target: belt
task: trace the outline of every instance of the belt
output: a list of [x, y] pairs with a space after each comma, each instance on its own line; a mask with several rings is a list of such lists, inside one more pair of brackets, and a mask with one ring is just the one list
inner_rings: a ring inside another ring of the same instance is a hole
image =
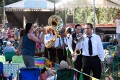
[[83, 57], [88, 58], [99, 58], [98, 55], [94, 56], [84, 56], [83, 54]]

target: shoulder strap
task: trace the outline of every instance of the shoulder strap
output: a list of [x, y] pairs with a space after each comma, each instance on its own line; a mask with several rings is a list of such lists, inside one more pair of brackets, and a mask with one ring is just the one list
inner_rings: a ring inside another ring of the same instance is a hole
[[73, 39], [76, 38], [76, 33], [73, 33], [72, 36]]
[[72, 36], [72, 49], [75, 50], [76, 44], [75, 45], [74, 41], [76, 38], [76, 33], [73, 33]]

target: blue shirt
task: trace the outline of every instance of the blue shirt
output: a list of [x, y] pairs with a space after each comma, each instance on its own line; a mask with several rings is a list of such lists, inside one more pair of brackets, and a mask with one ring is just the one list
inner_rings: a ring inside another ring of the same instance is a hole
[[7, 46], [3, 49], [3, 53], [10, 52], [16, 52], [16, 49], [12, 46]]

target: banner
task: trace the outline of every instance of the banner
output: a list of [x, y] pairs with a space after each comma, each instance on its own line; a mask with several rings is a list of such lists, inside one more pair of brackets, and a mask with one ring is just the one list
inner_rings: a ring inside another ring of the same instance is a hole
[[47, 8], [47, 1], [45, 0], [24, 0], [24, 7], [27, 8]]

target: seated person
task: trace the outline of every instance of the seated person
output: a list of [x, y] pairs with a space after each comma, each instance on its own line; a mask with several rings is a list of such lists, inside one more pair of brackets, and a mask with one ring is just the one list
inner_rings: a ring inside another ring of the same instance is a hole
[[40, 79], [38, 80], [46, 80], [48, 78], [47, 69], [45, 68], [44, 67], [41, 71], [40, 75]]
[[68, 69], [69, 67], [67, 62], [63, 60], [60, 62], [60, 69]]
[[6, 44], [6, 47], [3, 48], [3, 54], [5, 54], [7, 52], [12, 52], [16, 53], [16, 49], [13, 47], [11, 42], [9, 40]]
[[48, 75], [48, 78], [45, 80], [56, 80], [57, 76], [53, 73], [52, 69], [49, 68], [47, 71]]
[[52, 70], [53, 69], [47, 68], [49, 69], [44, 68], [41, 70], [40, 79], [41, 80], [56, 80], [56, 77]]
[[62, 60], [60, 63], [60, 69], [58, 69], [56, 73], [57, 73], [57, 80], [75, 80], [73, 79], [77, 80], [77, 79], [74, 75], [75, 71], [73, 69], [69, 68], [68, 63], [67, 62]]

